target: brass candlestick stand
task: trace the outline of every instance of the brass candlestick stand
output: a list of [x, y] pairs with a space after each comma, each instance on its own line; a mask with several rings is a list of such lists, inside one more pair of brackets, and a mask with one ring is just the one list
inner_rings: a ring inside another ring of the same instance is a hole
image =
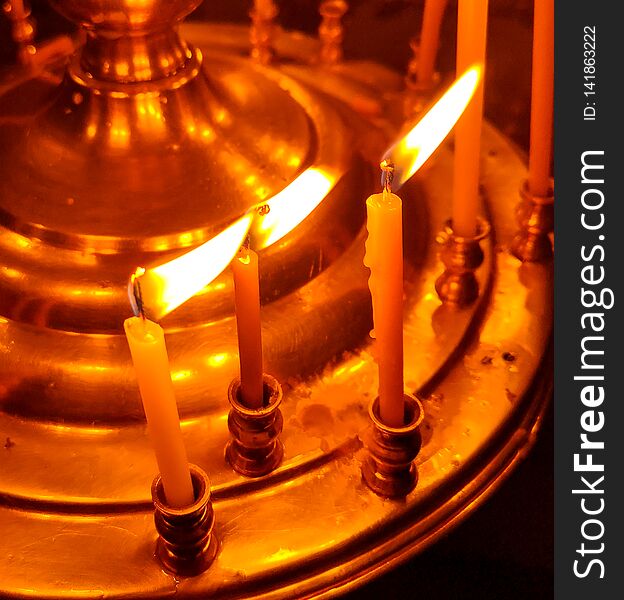
[[369, 415], [372, 426], [371, 432], [367, 446], [369, 453], [362, 466], [362, 475], [369, 488], [379, 495], [392, 498], [405, 496], [413, 490], [417, 481], [417, 473], [414, 461], [421, 447], [420, 425], [424, 417], [424, 410], [420, 401], [409, 394], [404, 394], [405, 412], [405, 426], [396, 428], [388, 426], [381, 421], [379, 413], [379, 398], [374, 399], [369, 408]]
[[319, 30], [319, 38], [321, 43], [320, 54], [320, 59], [321, 63], [328, 65], [336, 64], [342, 60], [343, 55], [342, 42], [344, 35], [344, 31], [341, 20], [348, 9], [348, 5], [346, 1], [342, 0], [324, 0], [320, 5], [319, 10], [322, 20]]
[[525, 180], [520, 190], [521, 201], [516, 209], [516, 216], [521, 229], [512, 242], [512, 253], [523, 262], [542, 262], [552, 259], [553, 251], [550, 236], [554, 228], [554, 187], [552, 181], [547, 196], [540, 196], [530, 193], [527, 180]]
[[279, 407], [282, 400], [282, 388], [278, 381], [268, 374], [263, 374], [263, 382], [265, 403], [260, 409], [245, 408], [240, 399], [240, 379], [236, 378], [231, 383], [228, 390], [228, 397], [231, 407], [228, 417], [228, 427], [232, 437], [226, 448], [226, 457], [234, 470], [247, 477], [259, 477], [273, 471], [280, 463], [283, 457], [284, 448], [278, 437], [282, 430], [283, 420]]
[[435, 289], [443, 303], [455, 305], [461, 308], [469, 305], [476, 300], [479, 294], [479, 287], [474, 271], [482, 264], [484, 257], [480, 242], [488, 236], [490, 231], [490, 224], [482, 218], [477, 220], [477, 231], [475, 235], [470, 237], [464, 237], [456, 235], [453, 230], [451, 220], [447, 221], [444, 231], [447, 238], [441, 253], [441, 258], [446, 268], [442, 275], [436, 280]]
[[218, 549], [218, 541], [212, 532], [214, 523], [214, 514], [211, 501], [210, 482], [205, 472], [193, 464], [189, 465], [196, 501], [188, 507], [173, 508], [167, 504], [160, 475], [155, 478], [152, 487], [152, 497], [155, 509], [154, 516], [155, 525], [159, 535], [156, 554], [165, 569], [175, 575], [194, 576], [203, 572], [214, 562]]

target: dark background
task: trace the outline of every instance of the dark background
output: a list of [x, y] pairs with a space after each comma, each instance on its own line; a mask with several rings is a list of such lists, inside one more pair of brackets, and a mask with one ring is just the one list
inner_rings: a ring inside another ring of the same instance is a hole
[[[460, 525], [433, 546], [404, 565], [348, 595], [349, 600], [375, 598], [426, 598], [432, 600], [477, 599], [486, 600], [553, 598], [553, 418], [550, 407], [535, 448], [489, 500]], [[532, 2], [528, 0], [490, 0], [490, 13], [486, 83], [486, 116], [523, 149], [527, 150], [529, 125]], [[344, 47], [347, 58], [373, 58], [402, 71], [410, 57], [408, 41], [420, 28], [423, 0], [352, 0], [344, 21], [346, 30]], [[318, 25], [318, 0], [281, 0], [279, 21], [283, 27], [314, 32]], [[191, 17], [199, 19], [244, 21], [251, 2], [206, 0]], [[453, 71], [456, 1], [450, 0], [445, 17], [438, 66], [442, 72]], [[37, 40], [61, 31], [70, 31], [72, 27], [52, 11], [43, 0], [32, 1], [37, 26]], [[0, 65], [11, 65], [15, 59], [8, 21], [0, 15]]]

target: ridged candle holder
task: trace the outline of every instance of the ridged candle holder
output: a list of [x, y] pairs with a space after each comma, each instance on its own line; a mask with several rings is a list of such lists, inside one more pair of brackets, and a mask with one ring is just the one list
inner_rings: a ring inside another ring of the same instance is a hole
[[396, 428], [388, 426], [382, 422], [379, 413], [379, 399], [375, 398], [368, 409], [371, 423], [371, 430], [366, 444], [368, 453], [362, 465], [362, 477], [370, 489], [378, 495], [390, 498], [404, 497], [414, 489], [417, 481], [417, 473], [414, 461], [421, 447], [420, 425], [424, 417], [424, 410], [420, 401], [410, 394], [404, 394], [405, 414], [405, 426]]
[[234, 470], [247, 477], [260, 477], [273, 471], [282, 461], [284, 449], [279, 437], [283, 427], [283, 419], [279, 408], [283, 395], [281, 386], [275, 378], [267, 374], [263, 374], [264, 406], [258, 409], [247, 408], [240, 400], [240, 379], [236, 378], [231, 383], [228, 390], [228, 397], [231, 407], [228, 417], [228, 427], [232, 437], [226, 448], [226, 458]]
[[521, 201], [516, 208], [516, 214], [520, 229], [518, 233], [512, 242], [511, 249], [513, 255], [523, 262], [543, 262], [553, 259], [553, 250], [549, 234], [554, 231], [554, 186], [552, 180], [547, 196], [533, 195], [529, 190], [528, 181], [524, 180], [520, 190]]
[[321, 23], [319, 29], [319, 37], [321, 45], [320, 54], [320, 60], [322, 64], [328, 65], [332, 65], [341, 61], [343, 57], [343, 52], [342, 43], [344, 35], [344, 31], [341, 20], [348, 9], [348, 3], [344, 0], [323, 0], [320, 5], [319, 10], [321, 18]]
[[214, 524], [214, 514], [211, 501], [210, 482], [205, 472], [195, 465], [189, 465], [195, 497], [195, 502], [188, 507], [176, 508], [169, 506], [166, 500], [160, 474], [155, 478], [152, 487], [152, 497], [155, 509], [154, 520], [159, 536], [157, 543], [156, 554], [165, 570], [176, 575], [185, 576], [195, 576], [207, 570], [214, 560], [218, 550], [218, 542], [212, 531]]
[[273, 60], [275, 53], [273, 46], [273, 41], [275, 24], [274, 23], [279, 11], [276, 5], [272, 3], [270, 9], [266, 11], [260, 11], [254, 7], [249, 13], [252, 23], [250, 30], [250, 37], [251, 49], [250, 54], [252, 59], [262, 64], [270, 64]]
[[447, 221], [445, 225], [446, 241], [441, 252], [441, 258], [446, 268], [440, 277], [436, 280], [435, 287], [437, 294], [443, 303], [457, 306], [461, 308], [471, 304], [479, 297], [479, 286], [475, 274], [476, 269], [483, 263], [484, 255], [480, 243], [483, 239], [487, 238], [490, 232], [490, 225], [486, 220], [479, 218], [477, 222], [477, 231], [475, 235], [469, 237], [459, 236], [454, 233], [451, 220]]

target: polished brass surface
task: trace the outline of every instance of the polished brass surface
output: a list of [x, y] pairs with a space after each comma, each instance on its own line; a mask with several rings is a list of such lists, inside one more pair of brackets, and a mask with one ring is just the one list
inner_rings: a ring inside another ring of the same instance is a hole
[[240, 378], [234, 378], [228, 389], [228, 398], [231, 408], [228, 417], [228, 428], [232, 437], [226, 448], [226, 458], [234, 470], [247, 477], [260, 477], [273, 471], [282, 462], [284, 451], [283, 445], [279, 438], [283, 428], [283, 418], [279, 409], [283, 396], [282, 387], [274, 377], [264, 373], [263, 382], [265, 402], [260, 409], [249, 409], [240, 400]]
[[173, 508], [167, 504], [160, 476], [156, 477], [152, 485], [152, 497], [155, 509], [154, 521], [158, 537], [156, 554], [165, 569], [172, 574], [182, 576], [196, 576], [205, 571], [215, 559], [218, 549], [218, 541], [213, 533], [214, 521], [214, 513], [210, 496], [210, 481], [205, 472], [195, 465], [190, 464], [190, 470], [196, 501], [188, 507], [180, 508]]
[[483, 219], [477, 219], [477, 233], [471, 237], [462, 237], [454, 234], [451, 221], [447, 221], [443, 232], [440, 236], [443, 246], [441, 253], [441, 260], [445, 266], [445, 270], [436, 281], [435, 288], [439, 297], [444, 303], [461, 307], [467, 306], [474, 302], [479, 296], [479, 285], [474, 271], [483, 263], [484, 254], [480, 244], [490, 233], [490, 225]]
[[531, 194], [528, 187], [528, 180], [525, 180], [520, 189], [521, 201], [516, 210], [517, 218], [520, 229], [512, 244], [512, 253], [523, 262], [541, 262], [551, 260], [553, 256], [551, 237], [554, 229], [554, 185], [551, 185], [548, 195], [543, 197]]
[[[308, 64], [320, 52], [318, 43], [299, 34], [276, 30], [274, 67], [264, 67], [248, 61], [248, 30], [238, 26], [193, 24], [179, 28], [200, 70], [169, 75], [159, 82], [99, 82], [93, 89], [63, 73], [61, 63], [44, 64], [38, 72], [20, 72], [0, 84], [2, 153], [0, 311], [0, 429], [7, 440], [0, 462], [0, 594], [23, 598], [136, 597], [293, 598], [336, 595], [398, 564], [436, 539], [490, 493], [531, 445], [549, 390], [548, 358], [552, 315], [551, 264], [520, 263], [507, 252], [516, 230], [509, 207], [526, 172], [523, 160], [505, 138], [486, 123], [483, 133], [483, 212], [491, 222], [493, 235], [483, 242], [484, 262], [476, 271], [480, 297], [469, 307], [458, 310], [440, 304], [433, 286], [442, 266], [435, 250], [438, 226], [450, 215], [452, 152], [445, 143], [419, 176], [399, 190], [405, 205], [405, 376], [407, 388], [418, 392], [425, 408], [416, 488], [400, 502], [381, 499], [360, 481], [368, 402], [376, 395], [377, 370], [367, 342], [371, 323], [363, 240], [364, 198], [377, 189], [377, 162], [400, 128], [402, 77], [375, 64], [343, 62], [330, 70]], [[125, 294], [127, 278], [137, 265], [160, 260], [196, 246], [259, 200], [257, 190], [272, 196], [308, 168], [328, 169], [336, 178], [331, 193], [299, 227], [262, 253], [263, 336], [267, 369], [283, 382], [284, 462], [269, 475], [251, 480], [234, 472], [223, 456], [228, 439], [226, 390], [238, 369], [230, 276], [228, 272], [163, 321], [189, 458], [210, 474], [219, 552], [210, 569], [195, 578], [171, 576], [154, 559], [155, 532], [150, 487], [156, 470], [121, 324], [130, 311]], [[128, 116], [128, 146], [123, 148], [99, 114], [88, 107]], [[141, 126], [140, 94], [150, 126]], [[216, 136], [204, 143], [202, 124]], [[93, 143], [88, 138], [90, 122], [97, 123]]]
[[424, 410], [420, 400], [409, 394], [404, 394], [405, 410], [405, 425], [401, 427], [389, 427], [381, 421], [379, 414], [379, 399], [375, 398], [369, 406], [369, 413], [371, 428], [366, 445], [368, 455], [363, 461], [362, 474], [365, 481], [372, 491], [381, 496], [391, 498], [404, 497], [413, 490], [417, 482], [417, 473], [414, 461], [421, 447], [422, 441], [420, 426], [424, 418]]

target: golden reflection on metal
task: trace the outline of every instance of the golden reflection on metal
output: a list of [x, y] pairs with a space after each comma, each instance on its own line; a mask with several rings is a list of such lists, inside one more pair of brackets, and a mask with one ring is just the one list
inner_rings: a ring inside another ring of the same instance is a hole
[[450, 132], [470, 101], [477, 87], [482, 75], [482, 69], [478, 66], [473, 66], [467, 70], [457, 79], [434, 105], [400, 141], [394, 143], [384, 154], [384, 158], [393, 161], [396, 167], [396, 189], [400, 188], [422, 166], [438, 147]]
[[482, 265], [484, 258], [484, 253], [480, 243], [490, 235], [490, 224], [480, 217], [477, 221], [477, 231], [475, 235], [470, 237], [462, 237], [455, 234], [450, 219], [445, 225], [444, 232], [440, 237], [445, 239], [440, 253], [442, 261], [445, 267], [444, 271], [436, 281], [435, 288], [439, 298], [445, 304], [462, 308], [471, 304], [479, 297], [479, 284], [474, 272]]
[[[231, 598], [245, 596], [260, 581], [275, 598], [340, 593], [425, 547], [476, 506], [510, 470], [532, 441], [549, 388], [542, 368], [550, 337], [552, 294], [549, 264], [520, 263], [485, 240], [483, 265], [475, 272], [481, 294], [474, 304], [459, 312], [441, 304], [432, 289], [441, 269], [433, 234], [449, 213], [452, 154], [443, 143], [425, 178], [413, 177], [405, 187], [405, 312], [406, 384], [419, 392], [426, 410], [416, 489], [402, 503], [383, 501], [361, 484], [362, 438], [368, 424], [366, 408], [377, 389], [376, 369], [366, 343], [371, 326], [370, 301], [363, 261], [363, 199], [374, 189], [379, 158], [401, 125], [386, 99], [403, 88], [403, 76], [371, 63], [343, 61], [336, 70], [310, 66], [321, 50], [317, 39], [275, 29], [278, 68], [248, 62], [248, 27], [195, 23], [172, 28], [196, 1], [54, 0], [64, 14], [87, 25], [91, 34], [65, 74], [51, 56], [21, 79], [2, 79], [0, 99], [10, 114], [0, 124], [0, 244], [4, 266], [23, 274], [13, 279], [0, 273], [0, 426], [6, 441], [0, 455], [0, 596], [19, 597], [27, 587], [38, 598], [105, 595], [118, 598], [163, 596]], [[189, 459], [210, 473], [220, 553], [208, 571], [192, 579], [168, 576], [154, 559], [155, 532], [149, 490], [156, 467], [121, 325], [128, 315], [127, 278], [136, 265], [164, 264], [208, 240], [279, 193], [312, 168], [332, 179], [287, 236], [262, 249], [263, 330], [268, 369], [284, 382], [282, 465], [254, 481], [238, 476], [225, 461], [223, 450], [228, 441], [226, 389], [238, 369], [230, 276], [224, 273], [163, 319]], [[509, 210], [526, 169], [510, 143], [486, 124], [483, 133], [483, 183], [497, 243], [509, 245], [515, 227]], [[110, 116], [129, 130], [128, 146], [111, 146]]]

